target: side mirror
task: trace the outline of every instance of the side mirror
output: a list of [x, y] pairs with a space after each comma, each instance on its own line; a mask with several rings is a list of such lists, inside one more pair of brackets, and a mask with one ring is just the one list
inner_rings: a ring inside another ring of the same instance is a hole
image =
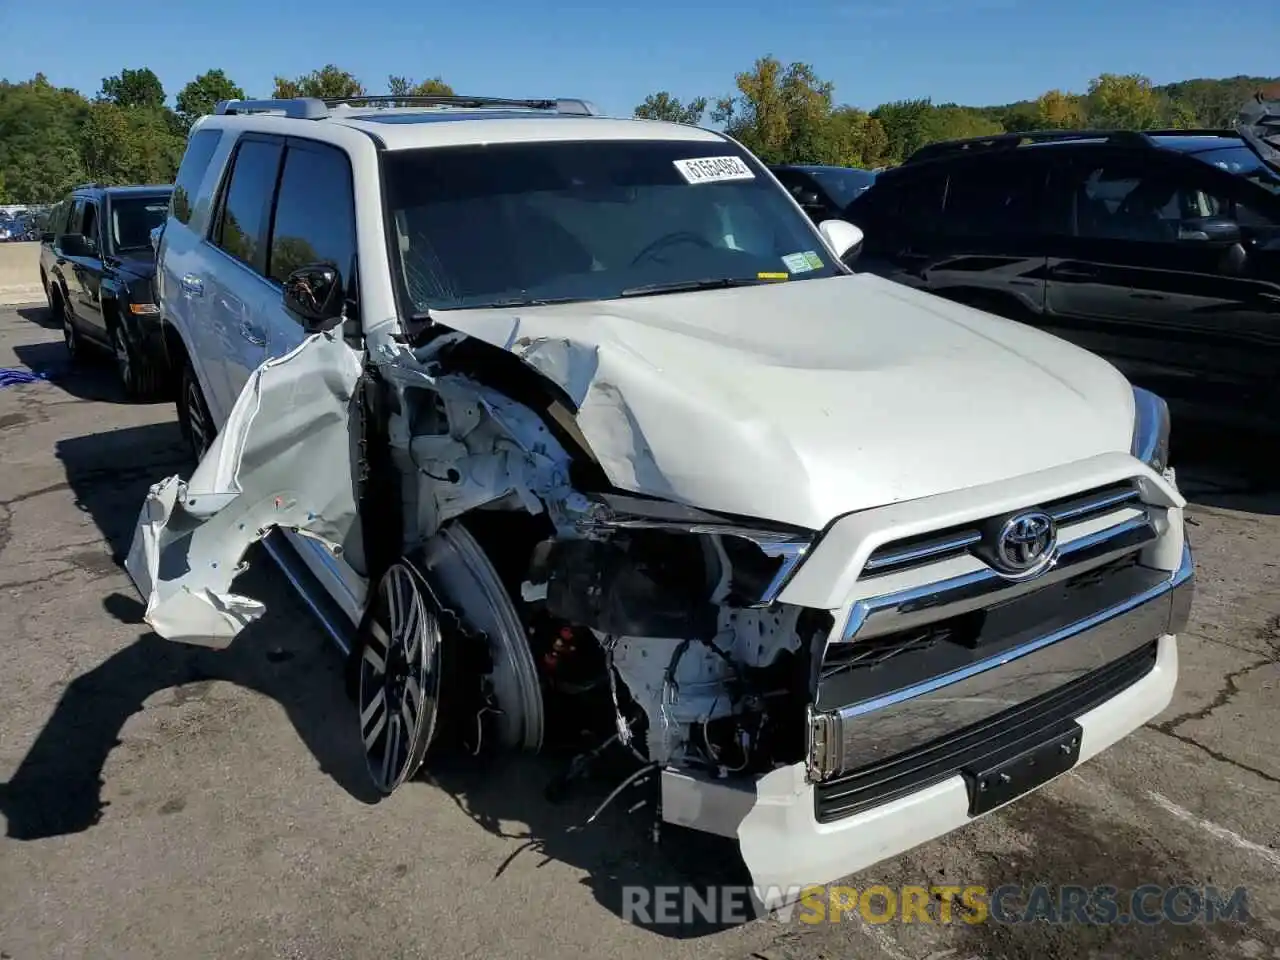
[[818, 225], [819, 231], [838, 258], [847, 264], [859, 254], [864, 237], [863, 231], [858, 227], [844, 220], [833, 219], [824, 221]]
[[327, 263], [307, 264], [291, 272], [283, 284], [283, 301], [285, 308], [295, 315], [306, 329], [313, 332], [327, 329], [342, 317], [345, 299], [341, 275], [337, 268]]
[[62, 255], [72, 257], [86, 257], [94, 255], [94, 251], [89, 241], [84, 235], [67, 233], [56, 238], [55, 246]]
[[1177, 238], [1179, 242], [1205, 243], [1217, 245], [1223, 244], [1228, 245], [1241, 242], [1242, 234], [1238, 223], [1225, 217], [1201, 217], [1183, 221], [1179, 224]]

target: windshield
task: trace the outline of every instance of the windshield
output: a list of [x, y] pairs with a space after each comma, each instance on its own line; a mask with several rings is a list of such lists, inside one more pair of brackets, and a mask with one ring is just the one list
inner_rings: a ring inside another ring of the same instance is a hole
[[842, 274], [807, 220], [753, 158], [726, 142], [632, 141], [518, 143], [393, 152], [384, 154], [386, 193], [399, 247], [401, 285], [415, 313], [441, 309], [616, 298], [708, 286], [807, 279]]
[[1248, 147], [1240, 146], [1197, 152], [1191, 155], [1195, 158], [1251, 180], [1265, 187], [1274, 193], [1280, 194], [1280, 176], [1265, 165], [1259, 156]]
[[809, 168], [807, 171], [839, 206], [846, 206], [854, 199], [874, 183], [875, 174], [869, 171], [847, 168]]
[[153, 228], [162, 225], [167, 219], [169, 207], [169, 197], [161, 195], [148, 197], [114, 197], [111, 202], [111, 241], [114, 251], [149, 250], [151, 245], [150, 233]]

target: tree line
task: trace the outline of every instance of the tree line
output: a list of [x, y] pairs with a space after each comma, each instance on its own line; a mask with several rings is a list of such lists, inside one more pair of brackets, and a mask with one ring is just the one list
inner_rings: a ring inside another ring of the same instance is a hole
[[1260, 90], [1280, 97], [1280, 79], [1240, 76], [1227, 79], [1196, 79], [1160, 86], [1137, 74], [1103, 74], [1092, 80], [1083, 94], [1051, 89], [1035, 99], [996, 106], [977, 107], [919, 99], [888, 102], [868, 111], [835, 102], [833, 83], [822, 80], [808, 63], [784, 63], [766, 56], [735, 78], [735, 91], [713, 99], [698, 97], [685, 103], [665, 90], [649, 95], [635, 110], [635, 116], [698, 124], [708, 117], [768, 163], [812, 163], [875, 168], [896, 165], [924, 144], [944, 140], [1054, 129], [1221, 129], [1230, 127], [1245, 100]]
[[[1280, 78], [1235, 77], [1223, 80], [1197, 79], [1160, 86], [1139, 75], [1102, 74], [1082, 94], [1051, 89], [1035, 99], [998, 106], [972, 107], [923, 99], [888, 102], [868, 111], [836, 102], [833, 83], [821, 79], [810, 65], [764, 57], [736, 78], [731, 94], [683, 102], [665, 90], [649, 95], [634, 111], [636, 116], [698, 124], [715, 123], [770, 163], [807, 162], [876, 168], [899, 163], [920, 146], [938, 140], [1041, 129], [1088, 128], [1221, 128], [1229, 125], [1245, 99], [1264, 86], [1280, 97]], [[79, 182], [112, 184], [172, 182], [192, 123], [222, 99], [246, 97], [245, 90], [218, 68], [196, 76], [175, 94], [172, 108], [160, 79], [145, 66], [107, 77], [91, 98], [69, 87], [54, 87], [43, 73], [23, 82], [0, 81], [0, 202], [53, 203]], [[368, 90], [354, 75], [331, 64], [295, 78], [276, 76], [269, 96], [350, 97], [382, 92], [394, 96], [452, 94], [452, 88], [439, 77], [418, 81], [403, 75], [388, 76], [384, 90]]]

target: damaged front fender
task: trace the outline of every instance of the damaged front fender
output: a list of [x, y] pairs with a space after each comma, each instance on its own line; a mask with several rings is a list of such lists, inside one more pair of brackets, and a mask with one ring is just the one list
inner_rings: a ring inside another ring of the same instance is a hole
[[208, 452], [187, 481], [173, 475], [152, 487], [144, 504], [125, 567], [146, 602], [145, 622], [166, 639], [222, 648], [265, 610], [260, 602], [230, 592], [248, 547], [278, 526], [321, 541], [335, 557], [353, 549], [358, 555], [356, 481], [351, 469], [356, 438], [352, 437], [352, 412], [362, 371], [363, 355], [335, 335], [314, 334], [288, 354], [267, 361], [253, 373]]

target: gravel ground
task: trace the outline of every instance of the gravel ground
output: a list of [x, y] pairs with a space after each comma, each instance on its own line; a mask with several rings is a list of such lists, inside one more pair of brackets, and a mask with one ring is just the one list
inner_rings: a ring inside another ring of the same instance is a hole
[[376, 804], [364, 781], [351, 706], [344, 696], [339, 661], [266, 557], [255, 556], [244, 590], [265, 600], [270, 612], [223, 653], [169, 644], [140, 626], [141, 605], [117, 559], [127, 547], [148, 484], [186, 467], [171, 404], [124, 403], [107, 368], [65, 372], [58, 330], [34, 307], [0, 308], [0, 366], [23, 365], [52, 374], [49, 382], [0, 389], [0, 698], [0, 960], [45, 960], [56, 957], [559, 957], [895, 958], [1154, 956], [1280, 958], [1280, 730], [1276, 710], [1280, 665], [1280, 498], [1249, 444], [1219, 437], [1180, 445], [1180, 479], [1190, 498], [1199, 587], [1190, 632], [1181, 639], [1181, 681], [1169, 712], [1103, 755], [1007, 809], [851, 879], [855, 885], [1108, 885], [1127, 890], [1149, 883], [1248, 887], [1250, 922], [1144, 926], [868, 923], [854, 916], [819, 926], [771, 919], [733, 925], [647, 928], [622, 919], [623, 884], [721, 883], [733, 876], [733, 849], [682, 833], [653, 848], [643, 822], [618, 810], [583, 832], [570, 832], [608, 788], [594, 785], [559, 806], [545, 802], [542, 789], [559, 768], [547, 758], [482, 770], [445, 770]]

